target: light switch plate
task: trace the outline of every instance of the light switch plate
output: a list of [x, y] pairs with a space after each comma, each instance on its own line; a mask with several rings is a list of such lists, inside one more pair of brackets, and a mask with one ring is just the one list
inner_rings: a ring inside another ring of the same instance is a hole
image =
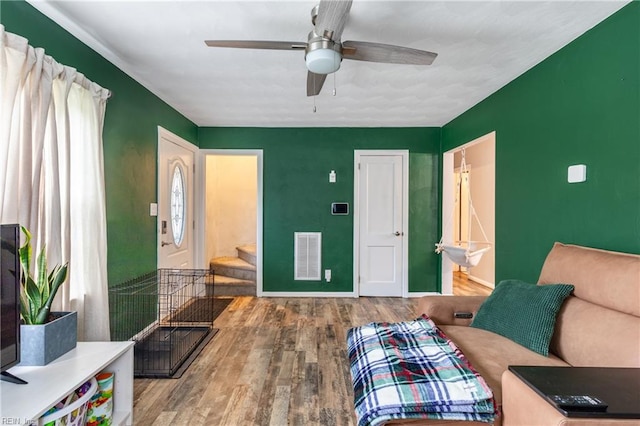
[[149, 214], [154, 217], [158, 215], [158, 207], [157, 203], [150, 203]]
[[578, 183], [586, 181], [586, 165], [582, 164], [574, 165], [568, 167], [568, 183]]

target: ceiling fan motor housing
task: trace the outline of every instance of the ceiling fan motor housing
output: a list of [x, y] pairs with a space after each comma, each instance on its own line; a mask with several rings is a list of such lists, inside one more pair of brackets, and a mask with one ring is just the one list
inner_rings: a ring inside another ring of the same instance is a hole
[[309, 40], [305, 52], [305, 60], [308, 70], [316, 74], [329, 74], [339, 70], [342, 59], [342, 45], [324, 37], [318, 36], [312, 31], [309, 35]]

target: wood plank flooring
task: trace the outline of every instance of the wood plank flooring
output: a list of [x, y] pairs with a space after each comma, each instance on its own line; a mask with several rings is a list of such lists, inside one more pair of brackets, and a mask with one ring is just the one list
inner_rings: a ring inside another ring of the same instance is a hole
[[[415, 318], [416, 299], [388, 298], [258, 298], [248, 296], [236, 298], [215, 321], [214, 326], [220, 330], [180, 379], [134, 379], [134, 421], [136, 425], [216, 425], [227, 426], [260, 425], [280, 426], [289, 425], [354, 425], [353, 398], [346, 347], [346, 333], [349, 328], [374, 321], [396, 322]], [[483, 295], [491, 293], [491, 289], [468, 280], [463, 274], [454, 275], [454, 295]]]
[[456, 295], [470, 296], [471, 295], [487, 295], [491, 294], [492, 290], [491, 288], [475, 282], [467, 278], [467, 275], [461, 272], [453, 272], [453, 294]]
[[258, 298], [238, 296], [215, 321], [215, 327], [221, 329], [180, 379], [134, 379], [134, 424], [139, 425], [207, 425], [239, 426], [246, 425], [352, 425], [356, 423], [346, 346], [346, 334], [349, 328], [373, 321], [400, 321], [414, 318], [416, 299], [388, 298]]

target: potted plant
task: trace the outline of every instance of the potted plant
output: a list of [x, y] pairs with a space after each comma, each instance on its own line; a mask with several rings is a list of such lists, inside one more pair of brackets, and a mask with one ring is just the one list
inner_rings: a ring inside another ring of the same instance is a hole
[[[19, 254], [22, 272], [20, 302], [22, 324], [20, 332], [21, 336], [21, 365], [45, 365], [77, 346], [77, 312], [51, 312], [51, 306], [59, 288], [67, 279], [68, 264], [55, 266], [50, 272], [47, 267], [46, 252], [44, 246], [37, 257], [35, 268], [32, 267], [33, 250], [31, 244], [31, 233], [23, 226], [22, 231], [26, 238], [24, 245], [20, 247]], [[31, 272], [35, 269], [35, 275]]]

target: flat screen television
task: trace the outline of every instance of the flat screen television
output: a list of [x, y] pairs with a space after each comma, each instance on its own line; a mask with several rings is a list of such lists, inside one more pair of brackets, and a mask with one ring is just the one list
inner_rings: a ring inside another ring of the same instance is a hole
[[19, 256], [20, 238], [20, 226], [15, 224], [11, 225], [1, 224], [0, 229], [0, 241], [1, 245], [0, 258], [0, 380], [24, 384], [23, 380], [12, 375], [7, 370], [20, 362], [20, 286], [21, 272]]

